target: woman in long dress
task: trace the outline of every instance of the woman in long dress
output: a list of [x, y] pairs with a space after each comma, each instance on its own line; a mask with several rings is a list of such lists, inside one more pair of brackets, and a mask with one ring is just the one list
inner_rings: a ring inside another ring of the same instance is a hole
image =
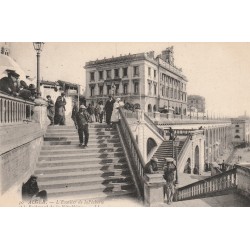
[[120, 98], [117, 98], [114, 104], [113, 105], [113, 110], [112, 114], [111, 119], [112, 124], [117, 123], [118, 123], [120, 117], [119, 112], [119, 108], [124, 106], [124, 104], [121, 100]]

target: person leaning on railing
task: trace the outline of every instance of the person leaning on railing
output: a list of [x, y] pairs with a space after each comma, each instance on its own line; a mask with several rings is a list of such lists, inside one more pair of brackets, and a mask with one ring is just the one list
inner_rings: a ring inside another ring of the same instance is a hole
[[18, 90], [18, 80], [20, 75], [15, 72], [16, 71], [11, 70], [7, 70], [8, 74], [8, 77], [5, 77], [0, 80], [0, 91], [1, 91], [10, 95], [17, 96]]

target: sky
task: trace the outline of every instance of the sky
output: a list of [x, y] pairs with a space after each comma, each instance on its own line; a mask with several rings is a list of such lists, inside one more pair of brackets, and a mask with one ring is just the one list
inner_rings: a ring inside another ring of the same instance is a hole
[[[243, 115], [245, 111], [250, 115], [250, 43], [156, 43], [118, 43], [55, 43], [47, 42], [44, 46], [41, 56], [41, 79], [55, 81], [60, 79], [74, 83], [85, 84], [85, 72], [84, 68], [85, 62], [98, 59], [109, 58], [114, 56], [151, 51], [155, 51], [155, 55], [160, 54], [162, 50], [170, 46], [174, 46], [174, 51], [175, 65], [183, 70], [184, 75], [188, 78], [187, 90], [188, 94], [196, 94], [204, 96], [206, 100], [206, 109], [210, 115], [219, 116], [234, 116]], [[31, 76], [36, 76], [36, 55], [32, 43], [11, 43], [11, 55], [20, 65], [27, 74]]]

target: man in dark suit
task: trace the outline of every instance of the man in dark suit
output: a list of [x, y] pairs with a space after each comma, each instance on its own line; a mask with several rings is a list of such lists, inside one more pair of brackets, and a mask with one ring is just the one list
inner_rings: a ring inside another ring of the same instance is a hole
[[105, 106], [104, 110], [105, 108], [106, 116], [106, 123], [109, 124], [111, 123], [111, 118], [113, 110], [113, 105], [115, 101], [112, 97], [113, 96], [109, 96], [109, 100], [106, 102]]
[[19, 76], [16, 72], [12, 70], [8, 70], [8, 77], [5, 77], [0, 80], [0, 91], [2, 91], [8, 94], [10, 94], [16, 96], [18, 91], [17, 81], [18, 81]]

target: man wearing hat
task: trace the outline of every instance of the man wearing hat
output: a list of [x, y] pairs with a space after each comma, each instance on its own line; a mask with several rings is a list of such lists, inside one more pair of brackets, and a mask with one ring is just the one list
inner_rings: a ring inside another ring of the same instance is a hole
[[148, 174], [153, 174], [158, 172], [158, 168], [157, 163], [158, 165], [158, 159], [155, 157], [151, 159], [145, 166], [145, 173]]
[[[88, 124], [90, 120], [90, 116], [87, 111], [85, 106], [83, 105], [81, 105], [79, 111], [76, 116], [76, 120], [78, 129], [79, 140], [80, 142], [79, 146], [82, 146], [87, 147], [89, 137]], [[83, 145], [83, 142], [83, 135], [84, 133], [85, 141]]]
[[113, 96], [109, 96], [109, 101], [108, 99], [105, 105], [105, 109], [104, 107], [106, 114], [106, 123], [109, 124], [111, 123], [111, 118], [113, 110], [113, 106], [115, 101], [112, 97]]
[[172, 158], [165, 158], [165, 162], [163, 168], [164, 173], [163, 177], [166, 181], [166, 184], [164, 188], [164, 196], [167, 195], [167, 203], [170, 204], [172, 203], [174, 194], [175, 192], [175, 173], [173, 172], [177, 171], [176, 165], [174, 163], [174, 159]]
[[8, 77], [5, 77], [0, 80], [0, 91], [2, 91], [8, 94], [10, 94], [16, 96], [18, 91], [17, 80], [18, 82], [19, 74], [12, 70], [7, 70], [8, 74]]
[[55, 117], [54, 119], [55, 125], [65, 125], [65, 109], [66, 111], [65, 107], [66, 103], [65, 94], [63, 91], [61, 94], [62, 95], [58, 97], [55, 104]]

